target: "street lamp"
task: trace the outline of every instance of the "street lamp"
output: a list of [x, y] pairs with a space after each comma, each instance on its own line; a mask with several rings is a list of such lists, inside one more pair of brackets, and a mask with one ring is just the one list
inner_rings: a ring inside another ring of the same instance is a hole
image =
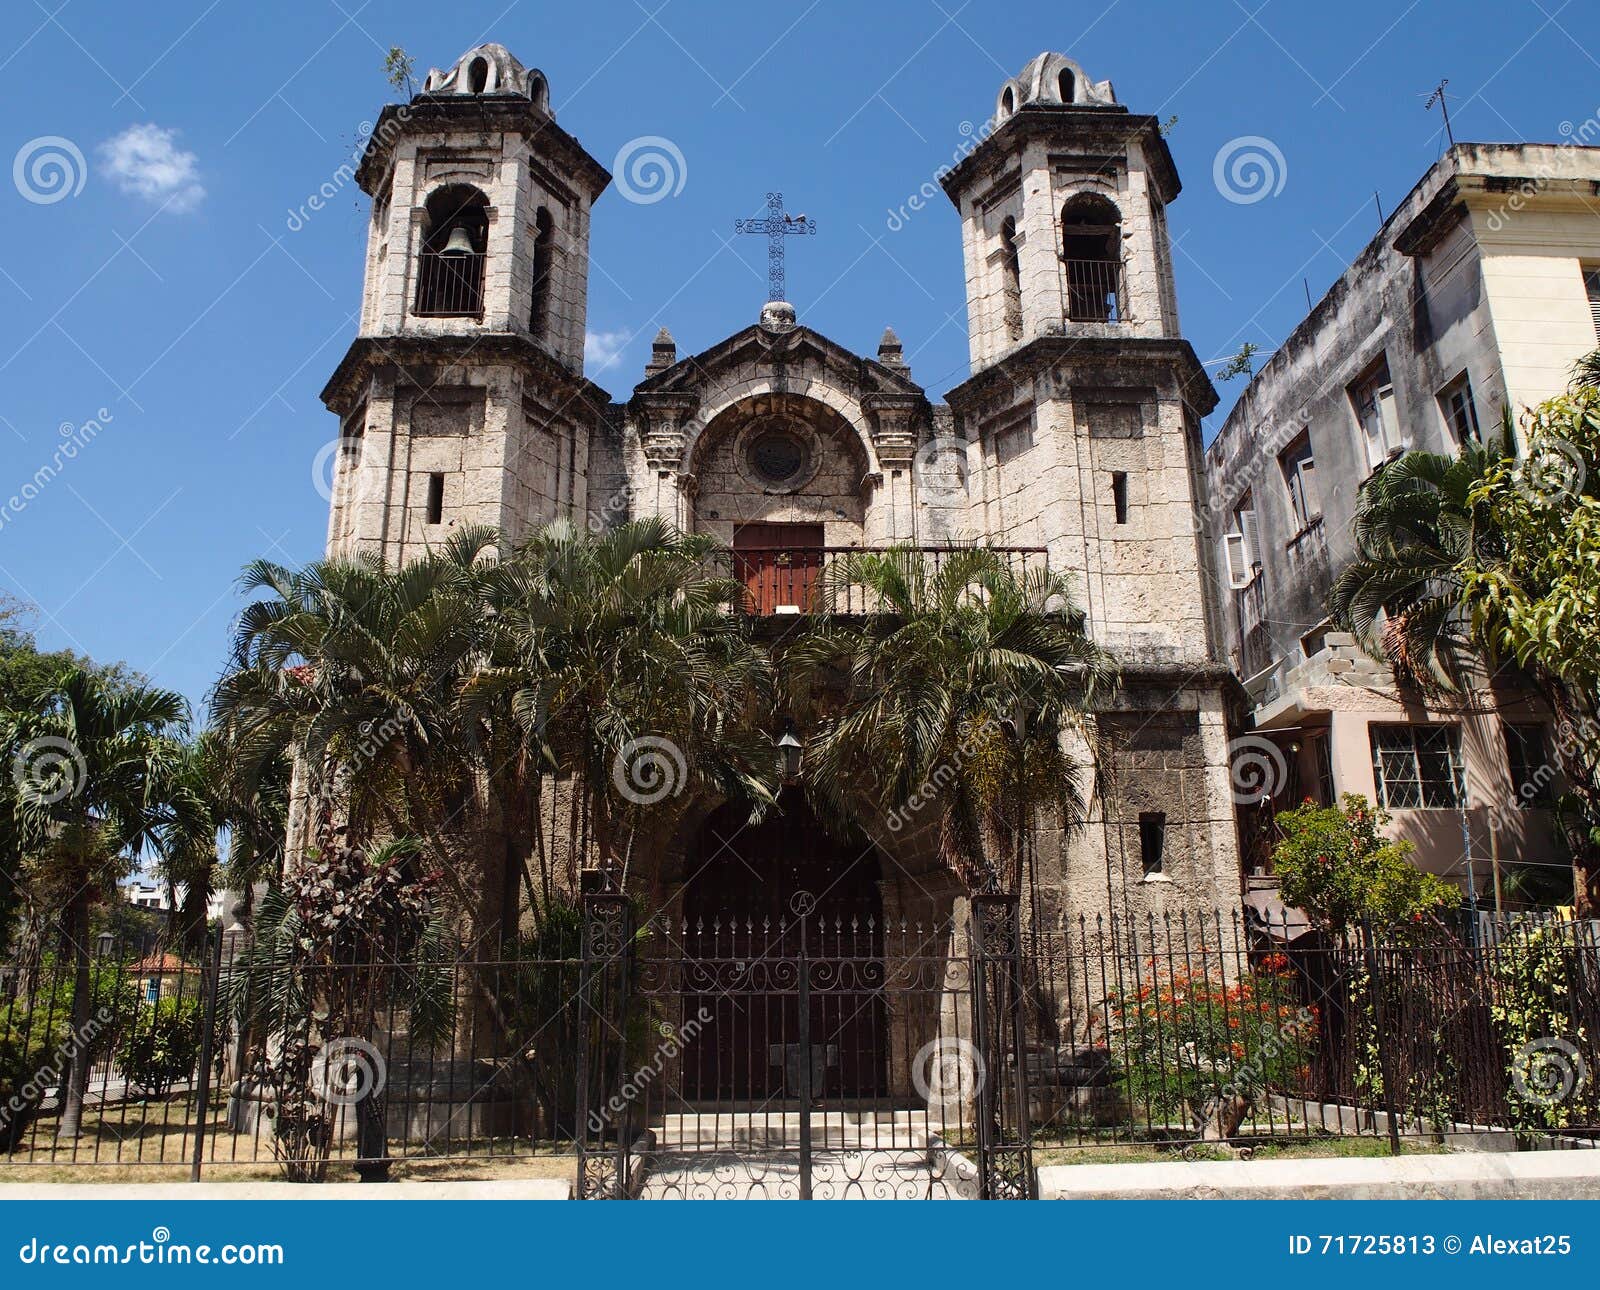
[[794, 734], [792, 726], [787, 727], [777, 742], [779, 756], [778, 767], [780, 775], [785, 783], [792, 783], [799, 777], [804, 747]]

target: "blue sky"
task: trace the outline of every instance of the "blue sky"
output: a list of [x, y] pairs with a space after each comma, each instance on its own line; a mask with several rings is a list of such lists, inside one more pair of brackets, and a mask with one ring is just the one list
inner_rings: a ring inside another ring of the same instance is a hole
[[[1043, 48], [1066, 51], [1133, 109], [1176, 118], [1168, 137], [1186, 187], [1171, 211], [1184, 330], [1205, 361], [1253, 341], [1270, 352], [1321, 293], [1377, 229], [1374, 191], [1390, 210], [1442, 149], [1440, 114], [1423, 108], [1429, 89], [1446, 76], [1458, 140], [1556, 139], [1600, 109], [1600, 13], [1590, 0], [1178, 3], [790, 0], [786, 5], [594, 0], [585, 3], [178, 0], [11, 0], [0, 19], [5, 155], [14, 165], [0, 197], [0, 502], [49, 463], [54, 477], [0, 523], [0, 590], [36, 605], [40, 642], [125, 662], [200, 703], [216, 674], [239, 604], [233, 579], [258, 554], [298, 563], [321, 554], [327, 510], [313, 467], [336, 427], [316, 396], [355, 331], [367, 200], [351, 186], [309, 218], [291, 217], [339, 168], [391, 92], [380, 71], [384, 49], [398, 43], [426, 70], [492, 38], [547, 74], [558, 119], [608, 168], [631, 140], [660, 135], [683, 156], [681, 191], [646, 205], [608, 193], [594, 210], [590, 310], [594, 380], [625, 397], [664, 322], [689, 353], [754, 320], [765, 293], [764, 245], [731, 229], [776, 187], [821, 230], [790, 253], [789, 292], [803, 321], [862, 353], [893, 323], [918, 379], [936, 399], [967, 374], [958, 220], [942, 198], [890, 229], [890, 218], [991, 112], [999, 84]], [[1218, 152], [1253, 135], [1277, 150], [1271, 196], [1230, 202], [1212, 178]], [[1207, 428], [1212, 433], [1240, 387], [1234, 383]]]

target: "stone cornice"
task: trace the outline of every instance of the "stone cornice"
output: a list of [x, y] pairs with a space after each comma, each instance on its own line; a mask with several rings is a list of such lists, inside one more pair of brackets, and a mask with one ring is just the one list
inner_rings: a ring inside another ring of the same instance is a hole
[[1131, 114], [1124, 108], [1106, 105], [1090, 107], [1031, 103], [1023, 105], [955, 166], [939, 177], [942, 187], [959, 211], [961, 194], [1003, 157], [1011, 156], [1026, 143], [1039, 138], [1057, 145], [1069, 141], [1109, 155], [1123, 152], [1134, 141], [1140, 142], [1159, 198], [1164, 204], [1173, 201], [1182, 189], [1177, 170], [1155, 115]]
[[1014, 386], [1052, 368], [1067, 364], [1130, 363], [1146, 369], [1164, 367], [1174, 371], [1186, 402], [1202, 417], [1214, 410], [1220, 398], [1190, 344], [1183, 339], [1136, 337], [1073, 337], [1064, 335], [1039, 337], [1019, 347], [948, 392], [946, 398], [952, 408], [962, 415], [1006, 386]]
[[512, 332], [463, 335], [357, 337], [320, 394], [321, 401], [333, 412], [343, 417], [359, 400], [371, 375], [388, 367], [398, 373], [419, 367], [481, 366], [499, 363], [511, 363], [529, 372], [556, 401], [572, 407], [574, 419], [600, 418], [611, 402], [610, 395], [596, 384], [571, 372], [534, 341]]
[[386, 104], [370, 136], [355, 174], [358, 185], [370, 196], [378, 196], [378, 187], [390, 167], [393, 141], [409, 133], [448, 132], [514, 133], [523, 136], [531, 146], [553, 159], [564, 173], [585, 187], [592, 202], [611, 183], [610, 173], [572, 136], [527, 98], [519, 95], [421, 95], [404, 104]]

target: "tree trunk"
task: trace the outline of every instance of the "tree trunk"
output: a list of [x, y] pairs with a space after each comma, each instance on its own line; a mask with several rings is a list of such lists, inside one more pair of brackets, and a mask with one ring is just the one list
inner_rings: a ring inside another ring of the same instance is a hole
[[90, 953], [88, 943], [92, 892], [86, 884], [72, 898], [68, 906], [67, 929], [74, 960], [74, 982], [69, 1039], [72, 1053], [57, 1136], [62, 1139], [75, 1139], [82, 1136], [81, 1122], [83, 1106], [88, 1086], [91, 1047], [86, 1040], [90, 1017], [92, 986]]

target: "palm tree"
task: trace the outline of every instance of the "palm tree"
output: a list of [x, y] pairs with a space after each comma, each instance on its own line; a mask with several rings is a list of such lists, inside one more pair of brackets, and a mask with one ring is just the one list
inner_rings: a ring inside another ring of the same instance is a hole
[[[496, 571], [493, 663], [466, 682], [462, 712], [477, 727], [496, 710], [511, 717], [527, 763], [536, 773], [570, 777], [579, 798], [581, 855], [592, 849], [617, 880], [625, 882], [635, 842], [668, 819], [690, 785], [751, 803], [757, 812], [773, 798], [772, 744], [758, 728], [771, 678], [767, 660], [735, 609], [742, 601], [743, 585], [707, 570], [713, 542], [703, 535], [682, 534], [657, 518], [627, 523], [596, 537], [561, 521], [537, 533]], [[548, 901], [553, 883], [537, 818], [541, 897]]]
[[1045, 806], [1059, 810], [1064, 824], [1082, 817], [1077, 768], [1063, 745], [1070, 732], [1090, 737], [1088, 711], [1117, 684], [1114, 661], [1088, 638], [1065, 577], [1039, 568], [1020, 576], [999, 552], [966, 547], [936, 561], [911, 547], [851, 554], [824, 577], [823, 594], [827, 607], [867, 603], [878, 611], [859, 623], [837, 620], [816, 630], [785, 654], [801, 702], [828, 692], [803, 759], [810, 792], [836, 822], [871, 820], [892, 811], [929, 821], [943, 859], [973, 892], [1019, 892], [1035, 812]]
[[1410, 451], [1382, 468], [1361, 490], [1353, 527], [1357, 558], [1336, 578], [1327, 603], [1331, 619], [1387, 658], [1399, 677], [1425, 688], [1456, 689], [1462, 666], [1475, 651], [1470, 620], [1461, 607], [1464, 569], [1494, 560], [1499, 543], [1492, 518], [1471, 495], [1490, 470], [1510, 456], [1511, 431], [1508, 418], [1498, 441], [1465, 444], [1457, 456]]
[[246, 608], [236, 630], [231, 665], [212, 693], [212, 716], [230, 750], [233, 774], [240, 785], [270, 783], [286, 761], [296, 762], [304, 781], [309, 837], [318, 841], [336, 825], [361, 846], [380, 836], [417, 838], [464, 911], [479, 922], [494, 915], [482, 905], [485, 885], [477, 871], [496, 850], [472, 773], [471, 740], [460, 724], [457, 701], [463, 682], [480, 664], [491, 633], [485, 591], [492, 572], [493, 531], [475, 527], [458, 531], [440, 548], [395, 571], [369, 555], [315, 562], [298, 571], [261, 560], [247, 567], [241, 581], [245, 590], [270, 593]]
[[[53, 688], [33, 710], [0, 715], [0, 734], [17, 774], [13, 824], [30, 861], [31, 877], [52, 889], [63, 913], [63, 946], [75, 961], [71, 1034], [87, 1034], [91, 1008], [90, 914], [93, 906], [132, 866], [134, 856], [153, 842], [164, 814], [163, 791], [170, 785], [187, 708], [182, 697], [170, 691], [137, 684], [115, 684], [74, 665], [60, 673]], [[87, 1046], [81, 1046], [71, 1066], [58, 1134], [65, 1139], [80, 1136], [82, 1106], [88, 1078]]]

